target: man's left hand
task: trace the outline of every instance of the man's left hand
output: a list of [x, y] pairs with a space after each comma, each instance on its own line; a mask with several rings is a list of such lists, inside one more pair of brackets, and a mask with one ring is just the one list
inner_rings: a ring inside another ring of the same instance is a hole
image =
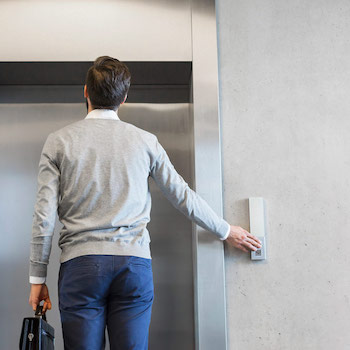
[[46, 284], [31, 284], [31, 290], [29, 299], [29, 303], [32, 307], [35, 312], [38, 305], [39, 305], [42, 300], [44, 300], [43, 309], [43, 313], [45, 313], [47, 309], [51, 310], [51, 302], [49, 296], [49, 292], [47, 287]]

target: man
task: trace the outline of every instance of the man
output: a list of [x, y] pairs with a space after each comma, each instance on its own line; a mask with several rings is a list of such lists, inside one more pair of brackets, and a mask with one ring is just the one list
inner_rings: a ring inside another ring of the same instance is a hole
[[88, 113], [84, 119], [66, 126], [49, 134], [42, 150], [39, 166], [38, 189], [33, 221], [30, 260], [30, 276], [31, 290], [29, 302], [34, 311], [40, 302], [44, 299], [43, 312], [51, 308], [49, 293], [45, 283], [57, 210], [62, 227], [58, 244], [62, 250], [58, 286], [59, 305], [65, 349], [103, 349], [105, 344], [104, 332], [107, 325], [111, 349], [147, 349], [149, 328], [153, 298], [153, 278], [149, 245], [150, 239], [146, 226], [150, 219], [151, 201], [147, 178], [151, 176], [172, 205], [193, 221], [229, 244], [244, 251], [255, 250], [260, 246], [260, 240], [239, 226], [231, 226], [216, 214], [200, 196], [193, 191], [175, 169], [155, 135], [119, 119], [117, 112], [120, 105], [125, 102], [130, 85], [130, 73], [126, 65], [115, 58], [104, 56], [97, 58], [87, 73], [84, 94], [87, 103]]

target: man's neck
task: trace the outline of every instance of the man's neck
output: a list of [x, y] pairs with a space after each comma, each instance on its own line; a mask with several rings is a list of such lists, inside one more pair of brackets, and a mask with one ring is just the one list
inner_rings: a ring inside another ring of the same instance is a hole
[[[91, 107], [91, 104], [88, 108], [87, 114], [88, 113], [89, 113], [95, 109]], [[117, 110], [113, 110], [116, 114], [118, 112], [118, 108]]]

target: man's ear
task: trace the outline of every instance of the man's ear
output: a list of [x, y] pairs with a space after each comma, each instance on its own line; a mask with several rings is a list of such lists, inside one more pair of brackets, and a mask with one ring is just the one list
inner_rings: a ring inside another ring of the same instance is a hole
[[127, 94], [126, 93], [124, 100], [121, 104], [125, 103], [125, 102], [127, 98]]
[[86, 83], [84, 86], [84, 97], [87, 98], [88, 96]]

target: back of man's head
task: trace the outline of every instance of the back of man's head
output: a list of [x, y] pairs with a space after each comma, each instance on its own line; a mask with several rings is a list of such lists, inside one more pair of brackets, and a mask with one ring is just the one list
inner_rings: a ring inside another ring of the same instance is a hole
[[131, 75], [126, 65], [118, 60], [118, 59], [107, 56], [102, 56], [97, 58], [87, 72], [86, 79], [87, 92], [93, 109], [111, 109], [116, 110], [124, 100], [125, 97], [130, 87]]

